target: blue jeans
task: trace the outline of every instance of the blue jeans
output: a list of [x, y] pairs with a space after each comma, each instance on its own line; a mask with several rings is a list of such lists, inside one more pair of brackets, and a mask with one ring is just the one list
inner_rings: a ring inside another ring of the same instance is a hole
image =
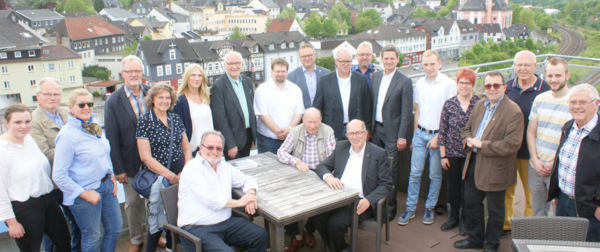
[[429, 156], [429, 175], [430, 181], [428, 195], [425, 205], [426, 208], [433, 208], [436, 206], [438, 198], [442, 180], [440, 153], [439, 149], [433, 150], [427, 148], [427, 143], [437, 135], [435, 134], [429, 134], [418, 129], [412, 140], [411, 168], [407, 196], [406, 209], [410, 211], [415, 211], [419, 194], [421, 177], [424, 170], [425, 160], [428, 154]]
[[260, 153], [271, 152], [277, 154], [278, 149], [279, 149], [283, 142], [279, 140], [270, 138], [263, 135], [259, 133], [257, 133], [257, 148], [259, 155]]
[[[555, 215], [558, 216], [563, 216], [578, 217], [575, 200], [570, 198], [565, 194], [561, 192], [558, 197], [558, 201], [557, 203]], [[589, 220], [588, 230], [587, 234], [586, 241], [591, 242], [600, 242], [600, 221], [594, 216], [589, 217], [584, 217]]]
[[[217, 224], [200, 226], [198, 225], [188, 225], [183, 227], [183, 229], [193, 234], [202, 240], [202, 250], [206, 252], [209, 251], [235, 251], [229, 246], [244, 246], [248, 252], [265, 252], [268, 241], [268, 235], [265, 229], [241, 217], [230, 217], [230, 218]], [[194, 245], [188, 239], [182, 239], [182, 243], [187, 251], [194, 251]]]
[[[50, 194], [57, 202], [61, 208], [68, 222], [70, 227], [72, 243], [71, 248], [71, 252], [81, 252], [81, 233], [73, 216], [71, 212], [68, 207], [62, 204], [63, 198], [63, 193], [58, 189], [53, 189]], [[42, 245], [46, 252], [54, 252], [54, 245], [51, 240], [48, 236], [44, 234], [42, 241]]]
[[[95, 205], [79, 197], [75, 199], [73, 205], [69, 207], [81, 231], [81, 248], [83, 252], [99, 252], [111, 252], [115, 251], [119, 236], [123, 223], [117, 197], [112, 195], [113, 185], [112, 181], [110, 179], [100, 184], [99, 188], [94, 190], [101, 195], [100, 201]], [[101, 238], [100, 227], [101, 223], [104, 230]]]

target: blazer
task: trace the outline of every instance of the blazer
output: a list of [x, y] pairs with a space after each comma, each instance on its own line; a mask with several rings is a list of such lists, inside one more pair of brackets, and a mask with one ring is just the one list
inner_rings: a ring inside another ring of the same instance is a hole
[[[501, 191], [506, 189], [516, 183], [516, 163], [517, 153], [521, 144], [524, 129], [523, 124], [523, 116], [518, 105], [504, 95], [484, 131], [480, 140], [482, 141], [482, 147], [477, 150], [477, 155], [475, 167], [475, 184], [478, 189], [482, 191]], [[463, 171], [463, 180], [465, 179], [470, 159], [473, 153], [471, 148], [467, 147], [466, 143], [466, 139], [475, 137], [480, 124], [483, 118], [486, 109], [484, 104], [486, 100], [479, 100], [474, 107], [467, 123], [461, 132], [464, 149], [468, 151]]]
[[[31, 129], [30, 134], [42, 152], [47, 158], [52, 167], [54, 157], [55, 145], [55, 139], [60, 129], [56, 123], [51, 120], [47, 115], [43, 109], [39, 106], [32, 112], [32, 116]], [[58, 107], [57, 110], [63, 121], [65, 126], [68, 121], [68, 115], [69, 109], [62, 107]]]
[[[313, 106], [321, 111], [322, 115], [322, 122], [333, 128], [336, 138], [340, 140], [343, 136], [344, 120], [342, 100], [337, 77], [337, 73], [334, 71], [323, 76], [319, 81], [317, 87], [317, 91], [313, 102]], [[357, 73], [351, 73], [351, 89], [348, 110], [348, 120], [359, 119], [365, 122], [367, 129], [371, 128], [372, 109], [371, 96], [369, 88], [365, 76]]]
[[[589, 218], [593, 218], [596, 210], [600, 205], [600, 170], [597, 165], [600, 163], [600, 155], [597, 154], [600, 149], [600, 122], [586, 137], [582, 139], [579, 150], [576, 169], [575, 188], [575, 195], [576, 209], [579, 216]], [[575, 120], [569, 120], [562, 128], [562, 132], [553, 167], [553, 171], [551, 175], [548, 194], [548, 201], [558, 197], [561, 192], [559, 185], [558, 170], [558, 165], [560, 161], [559, 153], [570, 132], [572, 126]]]
[[[384, 99], [382, 110], [383, 127], [387, 140], [396, 142], [398, 138], [408, 139], [410, 133], [412, 129], [410, 126], [412, 122], [413, 98], [413, 93], [412, 80], [408, 78], [396, 69], [391, 81]], [[375, 121], [377, 110], [377, 102], [380, 86], [384, 71], [378, 71], [373, 74], [373, 78], [371, 84], [371, 88], [373, 107], [371, 132], [373, 132], [375, 127]]]
[[[305, 77], [304, 75], [303, 66], [300, 66], [288, 74], [287, 79], [298, 86], [301, 90], [303, 95], [303, 100], [305, 109], [306, 109], [312, 106], [313, 101], [311, 101]], [[322, 67], [315, 65], [315, 68], [317, 84], [322, 76], [330, 72], [330, 71]]]
[[[127, 96], [123, 86], [113, 93], [105, 103], [105, 113], [104, 117], [105, 123], [105, 135], [110, 145], [110, 155], [115, 176], [126, 172], [128, 177], [134, 177], [138, 172], [141, 166], [141, 163], [138, 151], [136, 135], [137, 124], [138, 120]], [[145, 96], [150, 87], [145, 85], [140, 84]]]
[[[374, 209], [378, 201], [386, 196], [390, 191], [392, 186], [392, 182], [390, 173], [390, 169], [387, 162], [388, 158], [385, 150], [367, 141], [363, 157], [362, 172], [362, 183], [363, 193], [365, 197], [369, 202], [371, 207]], [[345, 169], [349, 156], [349, 151], [351, 147], [351, 143], [347, 140], [337, 141], [335, 150], [331, 155], [318, 165], [315, 171], [321, 179], [325, 174], [330, 173], [336, 178], [341, 179]]]
[[185, 95], [180, 95], [177, 99], [177, 100], [173, 108], [173, 112], [178, 115], [181, 119], [184, 125], [186, 130], [186, 134], [188, 141], [191, 141], [192, 134], [193, 129], [192, 124], [190, 110], [188, 101]]
[[[239, 149], [243, 148], [247, 140], [247, 136], [246, 131], [244, 115], [238, 98], [226, 73], [216, 81], [211, 89], [210, 99], [211, 99], [210, 105], [212, 111], [214, 128], [222, 133], [225, 138], [225, 151], [236, 147]], [[254, 93], [252, 86], [252, 81], [247, 77], [240, 75], [246, 96], [247, 106], [249, 115], [250, 125], [252, 136], [252, 141], [256, 140], [256, 118], [253, 107]]]

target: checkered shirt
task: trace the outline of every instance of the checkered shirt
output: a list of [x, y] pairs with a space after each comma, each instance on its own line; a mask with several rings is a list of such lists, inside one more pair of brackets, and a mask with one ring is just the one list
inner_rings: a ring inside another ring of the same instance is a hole
[[[303, 154], [302, 161], [305, 162], [310, 169], [315, 169], [320, 162], [318, 155], [317, 140], [317, 134], [311, 135], [306, 133], [305, 142], [305, 149]], [[294, 139], [293, 133], [291, 130], [290, 132], [278, 151], [277, 154], [278, 160], [283, 163], [290, 165], [295, 165], [300, 159], [291, 155], [295, 144]], [[332, 134], [329, 134], [326, 138], [325, 144], [326, 156], [330, 156], [335, 148], [335, 137], [332, 131]]]
[[144, 93], [142, 92], [141, 91], [139, 97], [134, 95], [132, 90], [130, 89], [125, 85], [124, 84], [124, 89], [132, 107], [137, 118], [138, 118], [146, 113], [147, 109], [146, 105], [144, 101]]

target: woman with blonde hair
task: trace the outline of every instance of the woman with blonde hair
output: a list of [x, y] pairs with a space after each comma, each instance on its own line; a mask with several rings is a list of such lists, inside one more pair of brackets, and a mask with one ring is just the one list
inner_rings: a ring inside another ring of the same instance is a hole
[[189, 64], [183, 76], [183, 81], [177, 92], [178, 98], [172, 111], [179, 116], [183, 122], [186, 130], [186, 134], [189, 140], [193, 155], [197, 152], [202, 134], [206, 131], [214, 129], [211, 109], [210, 106], [210, 93], [207, 84], [207, 78], [201, 66], [197, 64]]

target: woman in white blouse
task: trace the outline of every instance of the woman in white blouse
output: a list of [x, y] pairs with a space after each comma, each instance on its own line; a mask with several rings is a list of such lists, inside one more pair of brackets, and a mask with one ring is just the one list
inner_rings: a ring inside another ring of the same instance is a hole
[[70, 233], [66, 221], [58, 204], [49, 193], [54, 188], [50, 176], [50, 165], [48, 160], [40, 150], [29, 133], [31, 129], [31, 112], [27, 107], [21, 104], [13, 104], [5, 110], [5, 124], [8, 130], [5, 134], [0, 136], [0, 182], [0, 221], [4, 221], [8, 227], [10, 236], [16, 239], [17, 245], [21, 251], [40, 251], [43, 234], [47, 234], [55, 246], [55, 251], [71, 251]]
[[205, 131], [214, 129], [211, 109], [210, 106], [210, 93], [207, 84], [207, 78], [201, 66], [197, 64], [188, 65], [184, 74], [182, 83], [177, 92], [178, 98], [174, 106], [173, 111], [181, 118], [186, 129], [186, 135], [189, 140], [192, 151], [194, 157], [200, 144], [200, 138]]

